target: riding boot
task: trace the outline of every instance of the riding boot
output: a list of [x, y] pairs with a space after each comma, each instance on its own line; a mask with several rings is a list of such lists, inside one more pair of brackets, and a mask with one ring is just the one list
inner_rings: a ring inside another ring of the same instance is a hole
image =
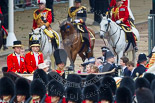
[[9, 49], [8, 48], [6, 45], [6, 39], [4, 37], [3, 42], [3, 50]]
[[134, 38], [134, 35], [132, 38], [132, 43], [133, 47], [137, 53], [138, 50], [138, 46], [137, 48], [136, 42]]

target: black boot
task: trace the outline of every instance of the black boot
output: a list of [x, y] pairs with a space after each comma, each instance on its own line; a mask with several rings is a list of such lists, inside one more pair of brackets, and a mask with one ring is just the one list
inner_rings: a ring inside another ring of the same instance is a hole
[[8, 49], [6, 45], [6, 39], [3, 39], [3, 50], [4, 50]]

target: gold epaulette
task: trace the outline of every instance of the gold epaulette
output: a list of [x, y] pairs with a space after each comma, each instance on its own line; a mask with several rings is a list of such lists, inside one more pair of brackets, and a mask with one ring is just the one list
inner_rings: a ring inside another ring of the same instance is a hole
[[81, 6], [82, 8], [87, 9], [85, 6]]
[[47, 8], [46, 9], [46, 10], [51, 11], [51, 9]]
[[37, 16], [36, 13], [38, 10], [39, 9], [36, 9], [33, 14], [33, 18], [36, 20], [41, 17], [41, 16], [40, 12]]

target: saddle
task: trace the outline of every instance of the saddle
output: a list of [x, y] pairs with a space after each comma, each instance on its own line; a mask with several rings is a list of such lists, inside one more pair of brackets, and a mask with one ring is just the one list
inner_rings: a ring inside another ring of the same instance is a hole
[[[76, 26], [77, 29], [80, 33], [82, 42], [84, 42], [83, 36], [82, 33], [83, 35], [85, 31], [84, 30], [82, 26], [81, 27], [82, 24], [81, 23], [77, 23]], [[92, 32], [88, 30], [88, 31], [90, 35], [90, 39], [92, 40], [96, 39], [95, 38]]]
[[[120, 26], [122, 29], [125, 32], [126, 35], [125, 34], [126, 42], [128, 42], [128, 40], [129, 38], [127, 38], [128, 36], [127, 35], [131, 35], [132, 33], [134, 34], [134, 40], [136, 40], [137, 41], [137, 38], [136, 35], [132, 32], [132, 29], [127, 26], [127, 25], [124, 24], [120, 24]], [[133, 24], [133, 25], [135, 25]], [[135, 26], [134, 26], [135, 27]]]

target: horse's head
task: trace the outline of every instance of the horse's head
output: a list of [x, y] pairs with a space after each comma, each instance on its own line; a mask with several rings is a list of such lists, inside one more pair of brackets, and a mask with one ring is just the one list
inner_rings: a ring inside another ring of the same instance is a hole
[[100, 28], [100, 38], [103, 38], [107, 32], [108, 32], [110, 27], [111, 19], [106, 16], [101, 15], [102, 21], [101, 19]]
[[38, 29], [33, 30], [31, 34], [32, 36], [31, 35], [31, 40], [39, 40], [40, 42], [41, 38], [41, 34], [42, 30], [40, 28], [36, 28]]
[[63, 40], [73, 34], [74, 34], [74, 25], [71, 23], [66, 21], [61, 24], [60, 25], [60, 30], [62, 37]]

